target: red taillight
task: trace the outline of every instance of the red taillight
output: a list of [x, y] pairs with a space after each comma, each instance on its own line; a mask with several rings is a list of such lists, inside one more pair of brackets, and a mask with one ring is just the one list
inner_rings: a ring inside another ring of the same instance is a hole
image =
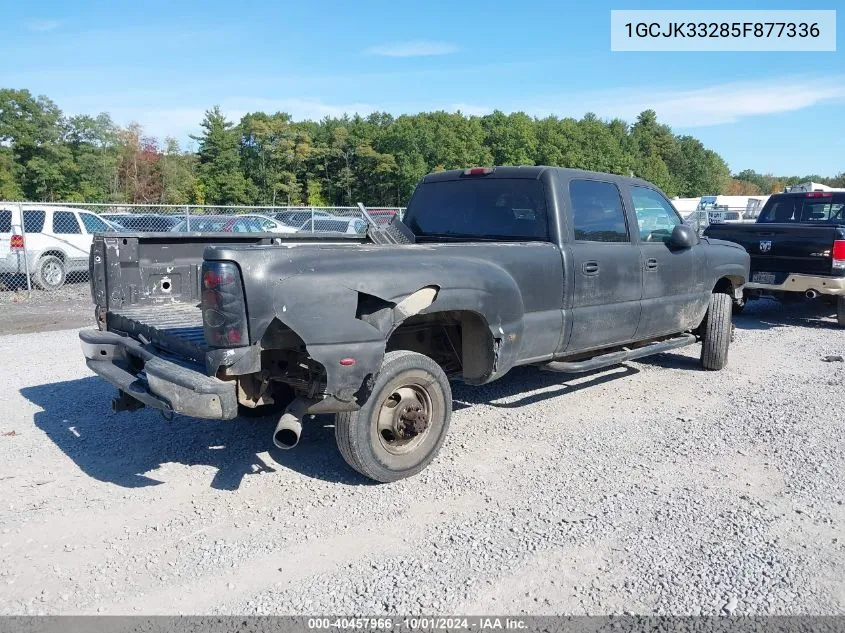
[[12, 235], [10, 241], [10, 249], [24, 249], [24, 239], [22, 235]]
[[835, 240], [833, 245], [832, 254], [832, 268], [836, 271], [841, 271], [845, 270], [845, 240]]
[[466, 169], [463, 173], [464, 176], [477, 176], [490, 174], [494, 171], [492, 168], [480, 167], [476, 167], [474, 168]]
[[227, 333], [227, 337], [228, 343], [235, 345], [240, 344], [242, 339], [241, 332], [236, 329], [229, 329]]
[[832, 197], [832, 193], [828, 192], [809, 192], [804, 195], [809, 198], [823, 198]]
[[202, 281], [202, 309], [204, 329], [206, 341], [213, 346], [222, 347], [235, 347], [249, 344], [248, 326], [244, 293], [238, 269], [234, 263], [210, 261], [203, 264], [201, 277]]
[[219, 272], [211, 270], [206, 270], [203, 275], [203, 285], [205, 289], [217, 289], [235, 283], [235, 278], [233, 273], [228, 271], [223, 272]]
[[339, 364], [342, 366], [350, 366], [355, 365], [356, 362], [354, 358], [344, 358], [339, 360]]

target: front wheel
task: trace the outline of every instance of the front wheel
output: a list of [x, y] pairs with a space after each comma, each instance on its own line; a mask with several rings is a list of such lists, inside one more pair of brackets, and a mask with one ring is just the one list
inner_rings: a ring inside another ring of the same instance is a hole
[[845, 296], [838, 296], [836, 304], [837, 306], [837, 322], [840, 327], [845, 327]]
[[363, 475], [378, 482], [387, 483], [415, 475], [424, 469], [436, 456], [445, 439], [449, 427], [452, 407], [452, 396], [448, 380], [440, 366], [427, 356], [414, 352], [398, 350], [386, 354], [371, 395], [358, 411], [336, 414], [335, 432], [338, 448], [345, 461], [354, 469]]
[[727, 363], [728, 357], [728, 351], [732, 336], [732, 300], [730, 296], [720, 293], [716, 293], [711, 295], [707, 312], [700, 328], [702, 339], [702, 346], [700, 360], [701, 366], [705, 369], [714, 371], [723, 369]]

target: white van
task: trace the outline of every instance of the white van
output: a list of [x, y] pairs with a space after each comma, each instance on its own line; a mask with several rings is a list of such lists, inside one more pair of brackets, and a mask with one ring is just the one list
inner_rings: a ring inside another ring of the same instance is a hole
[[92, 212], [66, 207], [34, 204], [20, 205], [11, 205], [0, 203], [0, 275], [25, 275], [27, 267], [33, 283], [42, 290], [54, 290], [62, 286], [70, 273], [87, 271], [89, 254], [94, 234], [115, 230], [113, 226]]

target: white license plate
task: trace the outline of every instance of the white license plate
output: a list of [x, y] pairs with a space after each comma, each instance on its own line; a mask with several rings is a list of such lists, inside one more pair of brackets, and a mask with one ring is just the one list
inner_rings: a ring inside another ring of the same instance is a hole
[[752, 283], [770, 284], [774, 284], [775, 280], [775, 274], [768, 272], [755, 272], [752, 276]]

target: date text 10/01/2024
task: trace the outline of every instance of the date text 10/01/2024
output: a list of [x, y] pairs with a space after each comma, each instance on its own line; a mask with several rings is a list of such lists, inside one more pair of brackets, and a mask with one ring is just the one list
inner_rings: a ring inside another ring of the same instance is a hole
[[528, 626], [524, 620], [516, 618], [488, 617], [440, 617], [372, 618], [308, 618], [307, 625], [309, 629], [324, 629], [328, 630], [339, 629], [346, 630], [350, 629], [389, 630], [525, 630]]

